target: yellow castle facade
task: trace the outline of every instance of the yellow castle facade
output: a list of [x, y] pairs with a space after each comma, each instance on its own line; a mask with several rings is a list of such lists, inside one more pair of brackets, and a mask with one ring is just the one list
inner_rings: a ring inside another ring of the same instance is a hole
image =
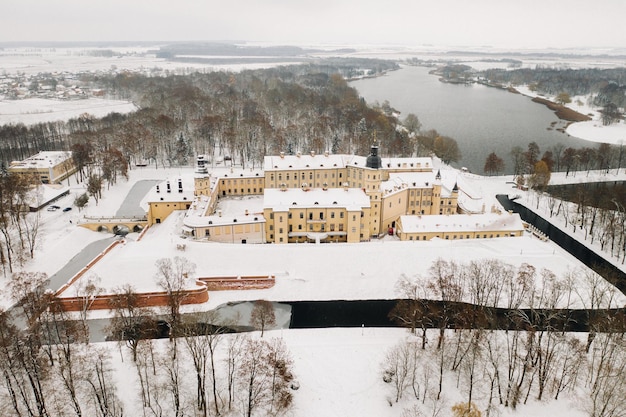
[[[237, 242], [295, 243], [300, 242], [355, 242], [366, 241], [394, 231], [399, 225], [400, 217], [406, 215], [452, 215], [458, 213], [458, 189], [456, 184], [444, 184], [439, 172], [434, 170], [432, 158], [381, 158], [378, 154], [378, 147], [373, 145], [369, 156], [318, 154], [305, 154], [265, 156], [263, 171], [231, 171], [215, 176], [209, 175], [205, 157], [199, 157], [194, 186], [196, 202], [191, 208], [193, 213], [186, 216], [184, 232], [195, 238], [207, 238], [214, 240], [228, 232], [228, 241]], [[231, 224], [215, 212], [218, 198], [230, 196], [247, 196], [264, 195], [262, 211], [245, 214], [243, 221], [254, 219], [255, 227], [243, 228], [241, 218], [232, 217]]]

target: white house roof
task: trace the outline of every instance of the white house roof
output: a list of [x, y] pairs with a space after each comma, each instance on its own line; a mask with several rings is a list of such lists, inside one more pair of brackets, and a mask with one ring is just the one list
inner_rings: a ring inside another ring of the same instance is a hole
[[[311, 154], [298, 154], [294, 155], [278, 155], [266, 156], [264, 159], [264, 171], [281, 170], [332, 169], [333, 168], [344, 168], [348, 166], [366, 167], [367, 157], [363, 156], [325, 153], [321, 154], [309, 153]], [[420, 168], [423, 169], [429, 169], [433, 167], [432, 158], [424, 157], [418, 158], [382, 158], [382, 169], [396, 170], [401, 169], [412, 170]]]
[[370, 200], [363, 190], [356, 188], [330, 188], [325, 190], [317, 188], [311, 189], [307, 191], [297, 188], [289, 188], [284, 190], [276, 189], [265, 189], [264, 200], [264, 208], [270, 208], [276, 211], [287, 211], [290, 207], [321, 208], [341, 207], [351, 210], [359, 210], [370, 207]]
[[[161, 182], [153, 187], [152, 188], [143, 199], [142, 203], [167, 202], [173, 202], [188, 201], [191, 203], [194, 199], [194, 178], [192, 174], [183, 176], [171, 178]], [[168, 190], [168, 184], [169, 186], [169, 193]]]
[[[265, 156], [264, 161], [264, 167], [265, 171], [280, 170], [287, 170], [291, 169], [296, 170], [332, 168], [344, 168], [346, 165], [346, 161], [353, 157], [345, 155], [321, 154], [310, 153], [312, 154], [282, 155]], [[361, 166], [365, 166], [364, 162]]]
[[469, 214], [447, 215], [432, 215], [418, 216], [410, 215], [400, 216], [400, 220], [402, 232], [407, 233], [453, 232], [478, 231], [520, 231], [524, 229], [522, 221], [518, 213], [513, 213], [505, 212], [503, 213]]
[[392, 170], [405, 169], [410, 170], [418, 168], [425, 169], [432, 169], [433, 165], [432, 158], [428, 157], [413, 157], [409, 158], [381, 158], [382, 165], [382, 169], [387, 169]]
[[42, 151], [35, 155], [21, 161], [15, 161], [11, 162], [10, 167], [21, 168], [49, 168], [57, 165], [72, 157], [72, 152], [67, 151]]
[[235, 216], [227, 214], [219, 215], [202, 216], [194, 215], [189, 211], [182, 221], [184, 225], [191, 228], [199, 227], [240, 224], [261, 223], [265, 223], [264, 215], [256, 213], [245, 215], [235, 215]]

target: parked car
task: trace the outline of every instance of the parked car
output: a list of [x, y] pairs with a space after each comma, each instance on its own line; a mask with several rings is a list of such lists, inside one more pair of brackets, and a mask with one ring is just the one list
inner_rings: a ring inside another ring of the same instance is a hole
[[70, 207], [66, 207], [61, 211], [66, 212], [70, 211], [73, 209]]
[[47, 211], [55, 211], [58, 209], [54, 206], [49, 206], [47, 209]]
[[52, 207], [56, 210], [60, 209], [61, 207], [57, 205], [53, 205], [49, 207]]

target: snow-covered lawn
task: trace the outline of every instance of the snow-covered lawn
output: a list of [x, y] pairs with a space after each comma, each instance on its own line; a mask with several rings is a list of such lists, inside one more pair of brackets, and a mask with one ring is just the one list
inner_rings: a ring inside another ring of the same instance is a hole
[[99, 98], [90, 98], [71, 100], [59, 100], [36, 98], [16, 100], [4, 100], [0, 101], [0, 125], [13, 124], [21, 123], [25, 125], [32, 125], [38, 123], [61, 121], [66, 121], [72, 118], [76, 118], [83, 114], [88, 114], [96, 118], [101, 118], [111, 113], [119, 113], [123, 114], [132, 112], [138, 109], [133, 103], [127, 101], [103, 99]]

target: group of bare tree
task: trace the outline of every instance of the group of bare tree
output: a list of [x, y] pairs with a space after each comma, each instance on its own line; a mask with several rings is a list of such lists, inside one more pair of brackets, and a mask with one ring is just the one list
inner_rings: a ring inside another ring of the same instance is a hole
[[[158, 285], [166, 291], [168, 301], [165, 316], [169, 341], [165, 346], [155, 347], [154, 337], [157, 318], [151, 310], [140, 307], [136, 294], [130, 286], [123, 287], [115, 297], [115, 315], [110, 330], [129, 350], [137, 375], [144, 412], [154, 416], [181, 416], [196, 413], [203, 416], [218, 415], [240, 412], [249, 417], [259, 410], [280, 414], [291, 407], [292, 361], [284, 344], [281, 339], [264, 340], [232, 333], [230, 321], [219, 317], [216, 312], [209, 312], [181, 315], [181, 306], [186, 304], [187, 290], [194, 279], [195, 265], [184, 257], [161, 258], [156, 262], [157, 272], [155, 278]], [[261, 308], [253, 319], [253, 324], [262, 316], [261, 331], [273, 321], [273, 309]], [[184, 373], [191, 363], [195, 372], [195, 384], [190, 384]], [[264, 307], [267, 302], [258, 304]]]
[[27, 259], [33, 258], [36, 247], [39, 241], [39, 231], [40, 217], [38, 213], [30, 213], [30, 207], [42, 204], [41, 190], [37, 187], [31, 187], [32, 179], [27, 176], [2, 171], [0, 175], [0, 232], [2, 236], [0, 240], [0, 263], [2, 267], [2, 275], [9, 276], [16, 266], [22, 266]]
[[[559, 279], [549, 270], [536, 271], [530, 264], [516, 268], [496, 260], [473, 261], [466, 265], [439, 259], [434, 262], [426, 279], [409, 279], [405, 277], [398, 282], [403, 299], [393, 312], [393, 317], [411, 329], [413, 334], [421, 326], [420, 339], [411, 337], [390, 349], [382, 365], [382, 376], [391, 393], [390, 402], [399, 402], [405, 397], [406, 416], [436, 415], [449, 406], [443, 396], [444, 381], [456, 381], [456, 386], [465, 396], [467, 409], [471, 409], [473, 403], [478, 403], [487, 415], [498, 415], [498, 407], [518, 407], [532, 399], [541, 401], [551, 398], [557, 401], [562, 393], [577, 395], [583, 390], [586, 396], [584, 407], [590, 416], [606, 417], [624, 415], [626, 407], [619, 399], [624, 393], [623, 358], [626, 353], [626, 340], [621, 316], [608, 312], [601, 320], [594, 312], [615, 306], [616, 289], [592, 271], [570, 271]], [[516, 330], [498, 330], [492, 325], [485, 325], [488, 319], [480, 307], [506, 306]], [[576, 306], [588, 309], [588, 334], [567, 333], [559, 324], [571, 320], [567, 313]], [[423, 311], [427, 295], [445, 302], [465, 300], [470, 303], [467, 308], [453, 311], [464, 317], [442, 317], [452, 314], [452, 310]], [[437, 343], [426, 343], [429, 332], [436, 332]], [[439, 331], [426, 329], [435, 326], [439, 321]], [[536, 326], [538, 318], [544, 325]], [[448, 329], [453, 321], [455, 330]]]
[[[155, 280], [167, 293], [169, 301], [164, 316], [157, 316], [153, 308], [143, 306], [138, 295], [129, 284], [116, 291], [112, 303], [114, 316], [107, 331], [119, 342], [121, 359], [130, 363], [135, 372], [135, 383], [126, 379], [124, 387], [138, 392], [138, 410], [145, 416], [165, 417], [236, 415], [250, 416], [263, 414], [282, 415], [292, 406], [293, 390], [298, 388], [294, 378], [290, 354], [282, 339], [264, 339], [232, 332], [228, 320], [220, 318], [215, 312], [209, 312], [181, 315], [181, 305], [185, 304], [186, 289], [196, 267], [184, 257], [158, 259]], [[79, 320], [70, 317], [51, 293], [45, 290], [46, 275], [34, 273], [15, 273], [10, 284], [11, 296], [17, 303], [14, 311], [0, 313], [0, 371], [2, 375], [0, 394], [0, 414], [35, 417], [77, 416], [118, 417], [129, 414], [117, 393], [118, 388], [111, 364], [114, 350], [91, 345], [84, 315], [94, 294], [99, 294], [97, 278], [90, 278], [79, 292], [85, 295], [85, 308]], [[260, 308], [266, 325], [273, 321], [273, 313]], [[158, 341], [154, 339], [165, 334], [160, 327], [165, 321], [170, 339]]]
[[536, 199], [537, 208], [544, 203], [548, 216], [564, 220], [564, 227], [591, 244], [598, 245], [600, 250], [623, 264], [626, 259], [626, 200], [622, 191], [622, 185], [592, 184], [580, 184], [570, 187], [568, 194], [561, 194], [558, 190], [554, 190], [549, 194], [537, 193], [532, 196]]
[[66, 313], [55, 304], [50, 293], [44, 290], [47, 277], [43, 274], [31, 273], [15, 273], [9, 285], [11, 295], [18, 303], [12, 312], [1, 312], [0, 317], [0, 371], [2, 375], [2, 388], [0, 392], [0, 414], [7, 415], [38, 417], [75, 416], [121, 417], [123, 413], [122, 403], [117, 395], [108, 350], [86, 344], [85, 333], [78, 322], [70, 320]]

